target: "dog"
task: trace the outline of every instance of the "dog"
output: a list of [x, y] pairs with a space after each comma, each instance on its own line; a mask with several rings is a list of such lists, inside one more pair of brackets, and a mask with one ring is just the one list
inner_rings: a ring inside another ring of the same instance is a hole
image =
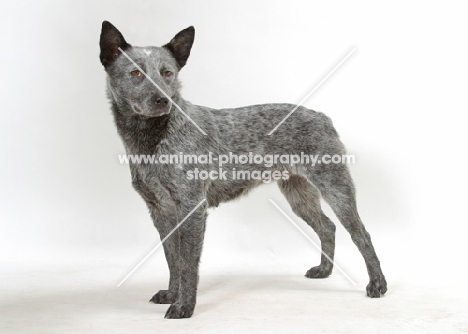
[[[186, 64], [194, 41], [195, 29], [191, 27], [182, 30], [168, 43], [161, 47], [132, 47], [111, 23], [103, 21], [100, 39], [100, 60], [107, 74], [107, 92], [118, 133], [122, 140], [127, 154], [162, 156], [188, 152], [192, 154], [240, 155], [252, 152], [257, 155], [313, 153], [319, 155], [343, 155], [346, 151], [329, 117], [319, 112], [289, 104], [263, 104], [234, 109], [217, 110], [192, 104], [182, 98], [179, 72]], [[130, 163], [132, 185], [145, 201], [154, 224], [161, 238], [170, 273], [168, 289], [157, 292], [149, 301], [158, 304], [171, 304], [164, 317], [174, 319], [192, 317], [196, 303], [199, 265], [207, 217], [207, 209], [239, 197], [265, 182], [258, 178], [237, 178], [231, 175], [219, 179], [188, 178], [189, 173], [199, 167], [209, 173], [219, 169], [214, 160], [197, 166], [194, 161], [172, 164]], [[248, 162], [243, 164], [233, 160], [224, 164], [225, 169], [247, 172], [268, 171], [282, 176], [276, 182], [295, 213], [316, 231], [321, 241], [322, 254], [320, 264], [307, 270], [307, 278], [325, 278], [332, 273], [335, 244], [335, 224], [321, 211], [320, 198], [324, 198], [348, 232], [364, 259], [370, 280], [366, 290], [369, 297], [375, 298], [387, 293], [387, 284], [369, 234], [361, 221], [356, 207], [355, 188], [346, 164], [314, 164], [301, 163], [293, 165], [276, 161], [268, 167]], [[297, 110], [271, 134], [267, 134], [288, 115], [293, 108]]]

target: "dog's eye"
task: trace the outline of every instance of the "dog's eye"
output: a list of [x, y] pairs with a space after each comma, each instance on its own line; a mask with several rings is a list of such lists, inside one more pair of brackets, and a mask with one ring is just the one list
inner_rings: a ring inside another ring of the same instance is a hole
[[169, 71], [170, 70], [165, 70], [164, 72], [163, 70], [163, 75], [164, 77], [168, 77], [172, 76], [173, 72]]
[[130, 72], [131, 75], [135, 77], [139, 77], [141, 76], [141, 72], [138, 70], [134, 70]]

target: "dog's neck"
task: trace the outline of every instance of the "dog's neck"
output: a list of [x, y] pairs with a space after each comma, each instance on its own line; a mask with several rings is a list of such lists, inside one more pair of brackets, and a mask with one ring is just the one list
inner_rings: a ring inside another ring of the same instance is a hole
[[134, 114], [128, 115], [122, 112], [122, 111], [116, 103], [112, 102], [112, 109], [118, 132], [123, 141], [126, 148], [129, 154], [152, 154], [156, 151], [157, 147], [167, 134], [168, 130], [170, 124], [176, 116], [177, 111], [174, 106], [168, 114], [157, 117], [150, 117]]

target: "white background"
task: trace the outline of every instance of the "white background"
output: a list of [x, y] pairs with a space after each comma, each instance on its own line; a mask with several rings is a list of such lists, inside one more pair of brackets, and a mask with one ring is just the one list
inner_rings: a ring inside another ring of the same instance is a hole
[[[466, 296], [465, 267], [467, 220], [465, 214], [467, 181], [465, 148], [468, 78], [467, 9], [463, 2], [393, 2], [389, 6], [370, 2], [323, 3], [307, 1], [237, 1], [235, 5], [216, 1], [97, 1], [26, 1], [21, 4], [3, 1], [0, 8], [2, 39], [1, 58], [0, 185], [0, 258], [11, 296], [22, 289], [29, 289], [31, 281], [20, 282], [17, 273], [46, 273], [61, 268], [101, 267], [113, 268], [105, 281], [115, 285], [160, 241], [143, 201], [131, 187], [128, 166], [119, 164], [117, 155], [125, 152], [115, 128], [105, 92], [105, 73], [98, 59], [101, 22], [109, 19], [132, 45], [163, 45], [182, 29], [194, 24], [196, 36], [190, 59], [180, 75], [184, 84], [183, 96], [192, 103], [217, 108], [274, 102], [298, 103], [352, 48], [357, 50], [303, 105], [330, 115], [348, 150], [358, 161], [351, 169], [358, 191], [358, 205], [362, 219], [371, 235], [389, 282], [389, 293], [412, 283], [436, 287], [457, 286]], [[202, 275], [248, 274], [303, 275], [307, 269], [319, 262], [319, 253], [267, 200], [272, 197], [317, 243], [316, 235], [293, 214], [273, 183], [255, 191], [245, 198], [219, 207], [210, 214], [201, 269]], [[336, 261], [359, 285], [347, 288], [363, 291], [368, 277], [361, 256], [328, 208], [324, 209], [338, 224]], [[163, 254], [159, 249], [128, 281], [168, 275]], [[206, 312], [216, 315], [216, 308], [206, 308]], [[468, 324], [450, 325], [467, 330]], [[333, 276], [346, 281], [336, 269]]]

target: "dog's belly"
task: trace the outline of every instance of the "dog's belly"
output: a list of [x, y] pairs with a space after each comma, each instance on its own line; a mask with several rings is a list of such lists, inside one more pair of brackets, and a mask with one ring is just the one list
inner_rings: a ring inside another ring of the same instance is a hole
[[210, 186], [207, 191], [207, 201], [210, 207], [217, 207], [221, 203], [227, 202], [246, 194], [251, 190], [256, 187], [263, 183], [262, 181], [252, 180], [227, 180], [229, 181], [216, 180], [210, 184]]

